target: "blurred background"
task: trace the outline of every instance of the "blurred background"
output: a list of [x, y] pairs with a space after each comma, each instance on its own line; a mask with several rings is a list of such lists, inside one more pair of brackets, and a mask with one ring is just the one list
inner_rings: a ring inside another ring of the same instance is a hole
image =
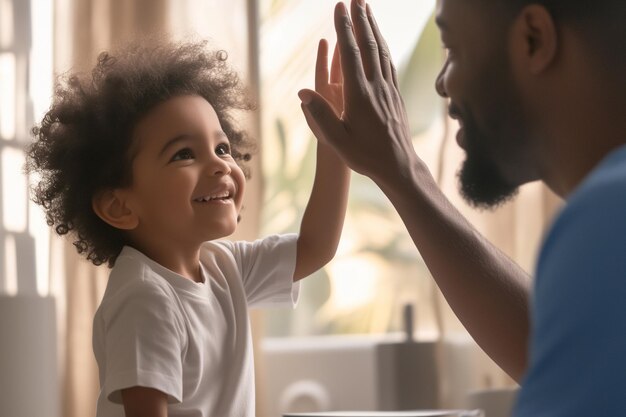
[[[42, 415], [40, 407], [48, 410], [43, 415], [73, 417], [94, 415], [98, 391], [97, 370], [91, 347], [91, 321], [105, 287], [108, 268], [96, 268], [77, 256], [71, 243], [51, 234], [40, 209], [28, 200], [28, 184], [35, 179], [23, 176], [24, 149], [32, 139], [30, 131], [48, 109], [56, 75], [71, 71], [91, 69], [98, 53], [144, 35], [163, 32], [176, 39], [207, 38], [229, 54], [229, 61], [240, 73], [258, 104], [258, 112], [241, 115], [241, 121], [259, 141], [259, 153], [255, 159], [241, 224], [233, 239], [251, 239], [271, 233], [296, 232], [308, 197], [314, 173], [315, 140], [302, 117], [297, 90], [312, 86], [317, 43], [322, 36], [334, 44], [335, 37], [332, 22], [333, 0], [0, 0], [0, 394], [0, 414], [8, 416]], [[258, 416], [275, 416], [291, 382], [307, 378], [297, 374], [277, 384], [277, 372], [302, 372], [292, 366], [290, 371], [281, 368], [282, 359], [304, 347], [311, 361], [316, 357], [309, 349], [366, 349], [407, 339], [401, 332], [412, 334], [410, 341], [431, 346], [432, 375], [411, 387], [418, 392], [424, 383], [432, 385], [434, 407], [461, 407], [468, 390], [515, 387], [514, 383], [480, 351], [451, 312], [388, 200], [369, 179], [353, 174], [348, 215], [338, 255], [328, 266], [303, 282], [302, 296], [297, 309], [251, 312], [257, 353]], [[395, 62], [416, 148], [448, 196], [481, 232], [530, 272], [543, 231], [560, 202], [538, 183], [525, 186], [517, 199], [494, 212], [478, 212], [467, 207], [457, 194], [456, 173], [463, 156], [453, 139], [457, 125], [447, 117], [445, 102], [436, 95], [433, 84], [444, 57], [433, 15], [435, 0], [370, 0]], [[320, 408], [312, 389], [304, 390], [314, 401], [302, 404]], [[337, 407], [331, 397], [324, 405]], [[358, 370], [349, 370], [348, 375], [358, 375]]]

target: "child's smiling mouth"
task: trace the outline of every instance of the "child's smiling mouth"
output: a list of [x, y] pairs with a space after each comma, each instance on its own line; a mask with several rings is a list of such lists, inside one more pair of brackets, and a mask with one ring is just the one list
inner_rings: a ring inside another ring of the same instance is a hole
[[193, 198], [192, 201], [198, 203], [209, 203], [213, 202], [220, 203], [224, 203], [233, 202], [235, 191], [233, 185], [226, 185], [214, 190], [206, 194], [198, 196]]
[[198, 197], [193, 199], [194, 202], [204, 203], [205, 202], [216, 202], [220, 201], [223, 202], [228, 201], [232, 201], [232, 196], [230, 191], [226, 191], [220, 193]]

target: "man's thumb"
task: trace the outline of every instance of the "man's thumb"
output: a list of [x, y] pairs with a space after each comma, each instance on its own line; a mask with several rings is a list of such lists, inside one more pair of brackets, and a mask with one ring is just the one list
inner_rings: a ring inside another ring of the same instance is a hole
[[320, 95], [316, 92], [308, 89], [304, 89], [297, 92], [301, 102], [301, 106], [308, 125], [318, 139], [333, 145], [342, 138], [345, 133], [342, 122], [335, 113], [331, 105]]

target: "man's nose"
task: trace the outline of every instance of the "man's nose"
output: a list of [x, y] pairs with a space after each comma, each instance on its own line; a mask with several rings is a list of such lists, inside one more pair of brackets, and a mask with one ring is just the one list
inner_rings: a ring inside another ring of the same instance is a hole
[[448, 98], [448, 96], [444, 83], [444, 76], [446, 68], [447, 63], [441, 70], [436, 79], [435, 84], [435, 89], [438, 94], [439, 95], [443, 98]]

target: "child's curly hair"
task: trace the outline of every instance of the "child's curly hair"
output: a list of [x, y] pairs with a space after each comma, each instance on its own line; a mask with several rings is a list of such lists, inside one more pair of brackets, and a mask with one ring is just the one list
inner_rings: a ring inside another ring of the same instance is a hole
[[[51, 107], [40, 124], [32, 129], [36, 141], [27, 150], [26, 173], [39, 173], [39, 181], [32, 189], [32, 200], [44, 208], [48, 225], [53, 226], [59, 235], [73, 234], [78, 253], [83, 254], [95, 265], [106, 263], [112, 268], [122, 247], [129, 242], [124, 232], [111, 226], [98, 217], [92, 208], [92, 198], [98, 191], [128, 186], [132, 183], [131, 135], [137, 121], [156, 105], [175, 96], [190, 94], [202, 96], [214, 107], [221, 125], [231, 144], [232, 154], [238, 164], [245, 165], [255, 147], [244, 131], [237, 129], [233, 121], [232, 110], [249, 110], [253, 108], [238, 76], [226, 63], [227, 55], [224, 51], [208, 50], [206, 41], [181, 43], [154, 40], [128, 46], [114, 56], [106, 52], [101, 53], [91, 74], [69, 74], [58, 79]], [[246, 167], [242, 166], [248, 178], [249, 173]]]

